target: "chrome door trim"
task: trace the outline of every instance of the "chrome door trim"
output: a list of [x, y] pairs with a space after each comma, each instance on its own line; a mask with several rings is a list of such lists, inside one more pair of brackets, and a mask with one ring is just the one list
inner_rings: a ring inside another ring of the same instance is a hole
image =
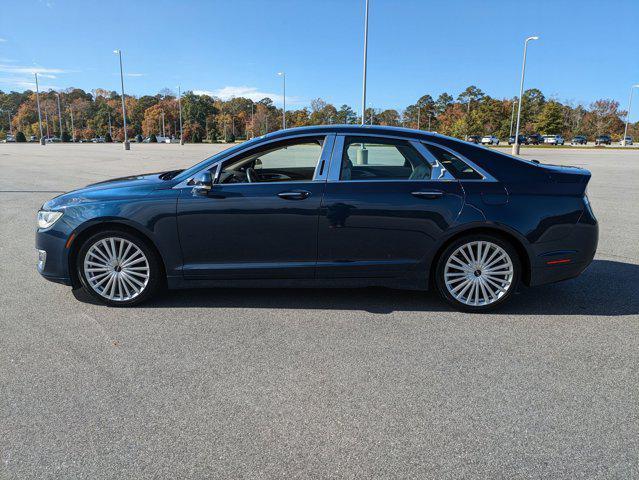
[[324, 142], [322, 146], [322, 151], [318, 162], [317, 162], [313, 178], [313, 181], [321, 181], [325, 182], [328, 176], [328, 172], [334, 147], [336, 134], [330, 133], [331, 134], [326, 134]]
[[414, 140], [409, 143], [431, 164], [431, 181], [456, 181], [456, 180], [428, 149], [419, 141]]
[[327, 181], [330, 182], [339, 182], [340, 178], [342, 159], [344, 144], [346, 135], [338, 134], [335, 138], [331, 157], [328, 170]]

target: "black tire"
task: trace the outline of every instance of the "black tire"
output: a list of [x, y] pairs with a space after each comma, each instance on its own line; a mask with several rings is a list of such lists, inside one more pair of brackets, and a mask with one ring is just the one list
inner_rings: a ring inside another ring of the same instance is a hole
[[[496, 308], [506, 303], [517, 290], [521, 277], [521, 262], [516, 250], [510, 242], [496, 235], [484, 234], [470, 235], [459, 238], [448, 245], [438, 258], [434, 275], [435, 285], [441, 297], [456, 309], [462, 311], [475, 313], [488, 311]], [[491, 243], [502, 249], [508, 256], [512, 265], [512, 278], [507, 290], [500, 297], [488, 304], [476, 305], [470, 305], [458, 300], [450, 293], [445, 281], [445, 271], [446, 265], [450, 257], [461, 247], [472, 242], [478, 242], [478, 241]]]
[[[148, 245], [147, 241], [140, 236], [122, 230], [114, 229], [109, 229], [97, 233], [86, 239], [81, 246], [78, 252], [76, 260], [76, 271], [81, 283], [81, 288], [85, 294], [87, 294], [104, 304], [115, 307], [127, 307], [137, 305], [153, 297], [164, 284], [164, 276], [159, 257], [153, 248]], [[88, 252], [95, 244], [107, 238], [112, 238], [123, 239], [131, 243], [141, 251], [146, 258], [148, 265], [148, 280], [145, 286], [141, 289], [140, 293], [129, 299], [114, 300], [107, 298], [96, 291], [91, 285], [84, 270], [84, 262]]]

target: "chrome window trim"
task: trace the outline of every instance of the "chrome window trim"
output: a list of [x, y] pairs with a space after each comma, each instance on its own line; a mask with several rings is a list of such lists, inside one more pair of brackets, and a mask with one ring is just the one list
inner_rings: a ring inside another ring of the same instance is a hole
[[420, 141], [414, 140], [409, 141], [414, 147], [431, 165], [431, 181], [458, 181], [454, 177]]
[[431, 145], [440, 148], [457, 157], [464, 162], [483, 177], [482, 179], [458, 179], [459, 181], [470, 182], [498, 182], [494, 177], [463, 155], [453, 150], [446, 146], [440, 144], [436, 142], [421, 140], [420, 142], [426, 145]]
[[313, 181], [326, 181], [335, 142], [336, 134], [332, 133], [330, 134], [326, 134], [322, 147], [322, 151], [320, 155], [319, 160], [316, 165], [313, 177]]
[[[225, 157], [204, 166], [190, 177], [173, 186], [172, 189], [181, 189], [190, 187], [190, 183], [198, 174], [216, 167], [214, 179], [214, 184], [216, 184], [219, 178], [221, 164], [227, 161], [242, 155], [253, 149], [258, 148], [274, 143], [307, 137], [324, 137], [324, 141], [322, 145], [322, 152], [318, 158], [315, 169], [313, 178], [310, 182], [320, 182], [325, 180], [321, 178], [316, 178], [318, 171], [318, 167], [322, 159], [325, 159], [325, 152], [332, 153], [334, 143], [335, 133], [308, 132], [284, 137], [280, 137], [255, 144], [241, 150], [230, 156]], [[237, 185], [281, 184], [289, 184], [310, 183], [307, 181], [295, 181], [293, 182], [271, 182], [249, 183], [238, 183], [234, 185]]]

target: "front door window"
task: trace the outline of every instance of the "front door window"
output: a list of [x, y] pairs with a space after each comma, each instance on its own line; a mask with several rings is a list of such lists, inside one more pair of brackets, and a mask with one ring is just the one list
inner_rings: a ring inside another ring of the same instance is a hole
[[226, 184], [235, 183], [300, 182], [308, 182], [313, 180], [316, 165], [322, 153], [323, 138], [315, 137], [305, 137], [303, 138], [268, 146], [231, 160], [223, 164], [218, 183]]

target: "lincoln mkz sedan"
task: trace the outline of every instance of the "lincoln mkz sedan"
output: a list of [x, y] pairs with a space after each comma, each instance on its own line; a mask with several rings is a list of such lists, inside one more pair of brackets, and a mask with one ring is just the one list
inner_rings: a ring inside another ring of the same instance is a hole
[[598, 226], [585, 191], [591, 174], [580, 168], [540, 164], [441, 135], [401, 128], [342, 125], [298, 128], [280, 131], [239, 144], [184, 170], [134, 176], [98, 183], [57, 197], [45, 203], [39, 212], [36, 239], [39, 272], [47, 279], [80, 288], [109, 306], [130, 306], [148, 299], [162, 288], [215, 287], [342, 287], [381, 286], [421, 290], [432, 287], [457, 310], [483, 311], [507, 302], [521, 283], [533, 286], [574, 278], [592, 262], [598, 242]]

